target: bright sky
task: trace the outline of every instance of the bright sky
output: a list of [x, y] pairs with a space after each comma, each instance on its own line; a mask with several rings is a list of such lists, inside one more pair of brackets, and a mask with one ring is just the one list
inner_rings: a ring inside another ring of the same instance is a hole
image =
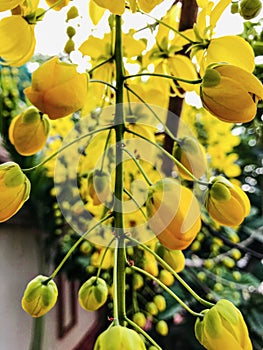
[[[66, 14], [70, 5], [66, 8], [64, 8], [58, 12], [51, 10], [46, 14], [43, 23], [39, 22], [36, 27], [37, 44], [36, 53], [42, 53], [52, 55], [62, 52], [67, 39], [66, 30], [67, 25], [71, 25], [75, 27], [78, 32], [77, 36], [73, 38], [77, 40], [76, 45], [77, 46], [86, 39], [91, 32], [92, 24], [87, 20], [88, 8], [88, 1], [79, 0], [75, 0], [69, 3], [80, 8], [79, 12], [81, 16], [65, 24]], [[231, 15], [229, 9], [227, 9], [218, 24], [218, 31], [221, 35], [242, 33], [243, 28], [242, 22], [239, 15]], [[136, 23], [138, 27], [143, 27], [145, 23], [143, 17], [144, 16], [136, 16]], [[159, 5], [152, 14], [159, 17], [164, 11], [163, 6]], [[41, 0], [40, 3], [40, 7], [47, 8], [45, 1]], [[173, 0], [165, 0], [165, 5], [173, 4]], [[135, 15], [132, 18], [133, 24], [135, 19]], [[80, 27], [76, 26], [80, 25]]]

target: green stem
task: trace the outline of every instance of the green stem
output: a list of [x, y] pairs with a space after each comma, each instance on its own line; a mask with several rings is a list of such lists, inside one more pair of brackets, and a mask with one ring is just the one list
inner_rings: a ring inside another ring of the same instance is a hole
[[126, 131], [145, 140], [149, 143], [153, 145], [160, 150], [169, 158], [179, 167], [193, 179], [193, 181], [206, 186], [209, 186], [209, 183], [204, 181], [202, 181], [195, 177], [183, 164], [174, 157], [167, 151], [161, 146], [157, 143], [154, 142], [140, 134], [132, 130], [126, 129]]
[[104, 163], [106, 155], [106, 151], [107, 151], [110, 138], [112, 129], [110, 129], [105, 142], [104, 150], [101, 163], [101, 168], [100, 166], [101, 172], [103, 171]]
[[126, 236], [127, 239], [140, 246], [147, 251], [153, 255], [157, 261], [177, 279], [188, 291], [196, 300], [207, 307], [211, 307], [215, 305], [214, 304], [209, 302], [206, 300], [202, 298], [194, 291], [192, 289], [173, 269], [170, 265], [166, 263], [163, 259], [150, 248], [146, 245], [133, 238], [129, 236]]
[[91, 68], [88, 72], [90, 74], [95, 70], [100, 67], [107, 63], [112, 61], [113, 59], [113, 57], [109, 57], [109, 58], [103, 61], [97, 65]]
[[98, 278], [100, 275], [100, 274], [104, 260], [107, 253], [111, 245], [115, 239], [115, 237], [114, 237], [107, 246], [104, 252], [100, 261], [100, 263], [97, 273], [96, 277]]
[[152, 183], [147, 175], [139, 162], [131, 153], [132, 152], [130, 152], [124, 147], [123, 146], [122, 150], [127, 153], [130, 157], [135, 163], [138, 168], [146, 181], [149, 186], [150, 186], [154, 183]]
[[98, 222], [91, 228], [82, 235], [75, 243], [70, 249], [57, 267], [47, 280], [54, 279], [64, 264], [74, 251], [78, 246], [87, 236], [87, 235], [95, 229], [105, 221], [112, 217], [113, 215], [112, 213], [102, 219]]
[[131, 269], [145, 275], [146, 276], [154, 281], [159, 285], [171, 296], [186, 310], [194, 316], [199, 317], [203, 317], [203, 314], [194, 312], [188, 305], [184, 303], [182, 299], [178, 297], [175, 293], [162, 282], [156, 277], [152, 275], [144, 270], [135, 266], [130, 266]]
[[85, 138], [102, 131], [109, 130], [113, 128], [112, 126], [108, 126], [98, 129], [94, 130], [83, 135], [75, 139], [67, 144], [63, 146], [57, 151], [56, 151], [53, 153], [48, 157], [41, 162], [34, 166], [30, 168], [24, 169], [21, 170], [24, 172], [29, 172], [34, 170], [41, 166], [42, 166], [57, 155], [69, 147]]
[[114, 277], [113, 282], [115, 287], [114, 314], [114, 318], [120, 325], [124, 326], [125, 324], [126, 305], [125, 296], [126, 279], [125, 270], [126, 266], [124, 241], [125, 237], [124, 233], [123, 214], [123, 154], [121, 145], [123, 141], [125, 120], [124, 115], [123, 101], [124, 69], [123, 64], [122, 37], [121, 16], [117, 15], [115, 17], [115, 26], [116, 30], [115, 37], [115, 51], [114, 55], [116, 68], [116, 101], [114, 123], [114, 127], [116, 135], [116, 166], [115, 189], [114, 194], [115, 194], [113, 211], [115, 220], [116, 239], [115, 256]]
[[163, 123], [163, 122], [159, 117], [158, 115], [145, 100], [132, 89], [126, 84], [125, 83], [125, 88], [129, 91], [143, 103], [146, 107], [153, 115], [159, 123], [161, 123], [164, 128], [165, 132], [176, 142], [178, 142], [178, 140], [173, 134], [167, 126], [167, 125]]
[[90, 79], [89, 82], [90, 83], [100, 83], [105, 85], [108, 86], [116, 91], [116, 87], [113, 85], [105, 81], [101, 80], [94, 79]]
[[159, 350], [162, 350], [162, 348], [150, 337], [148, 333], [147, 333], [140, 327], [134, 322], [127, 317], [125, 317], [125, 319], [136, 331], [140, 333], [152, 344]]
[[146, 215], [142, 209], [140, 205], [134, 197], [128, 190], [124, 188], [124, 193], [126, 193], [134, 202], [137, 206], [140, 211], [143, 215], [146, 220], [148, 219]]
[[138, 11], [145, 15], [154, 20], [158, 23], [168, 28], [173, 31], [180, 36], [185, 39], [186, 39], [189, 43], [194, 44], [198, 43], [194, 41], [189, 38], [181, 32], [163, 21], [156, 18], [150, 15], [149, 14], [142, 11]]
[[136, 77], [143, 76], [147, 76], [160, 77], [168, 79], [171, 79], [175, 81], [179, 81], [191, 84], [198, 84], [202, 83], [202, 79], [190, 80], [173, 76], [164, 74], [154, 73], [144, 72], [146, 73], [138, 73], [133, 75], [129, 75], [124, 77], [125, 80]]

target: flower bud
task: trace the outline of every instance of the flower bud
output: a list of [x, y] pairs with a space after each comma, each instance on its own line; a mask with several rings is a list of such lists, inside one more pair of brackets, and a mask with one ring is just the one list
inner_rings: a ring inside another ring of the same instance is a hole
[[168, 327], [167, 322], [163, 320], [159, 320], [161, 321], [158, 321], [155, 327], [157, 333], [163, 336], [166, 336], [167, 335], [169, 330]]
[[182, 250], [187, 248], [192, 242], [201, 228], [200, 210], [199, 205], [192, 191], [185, 187], [180, 185], [175, 179], [165, 178], [157, 182], [149, 188], [146, 204], [147, 214], [149, 218], [148, 224], [157, 237], [160, 242], [165, 247], [172, 250]]
[[73, 6], [68, 10], [67, 15], [66, 22], [79, 16], [78, 8], [75, 6]]
[[[185, 168], [197, 178], [199, 178], [205, 173], [207, 166], [206, 155], [203, 147], [194, 137], [187, 136], [181, 139], [179, 143], [176, 143], [174, 147], [173, 152], [174, 157], [180, 161]], [[193, 180], [185, 171], [178, 166], [178, 171], [182, 176], [188, 180]]]
[[195, 335], [199, 342], [208, 350], [214, 350], [223, 349], [230, 350], [234, 349], [239, 350], [252, 350], [252, 345], [249, 336], [246, 324], [240, 311], [228, 300], [222, 299], [217, 302], [211, 309], [203, 311], [204, 316], [202, 319], [198, 318], [195, 324]]
[[134, 273], [133, 278], [133, 289], [136, 290], [140, 289], [144, 284], [144, 280], [142, 276], [140, 274], [136, 273]]
[[88, 192], [93, 201], [93, 205], [97, 206], [105, 202], [111, 193], [111, 189], [110, 185], [111, 181], [111, 178], [109, 174], [103, 171], [97, 170], [90, 172], [88, 178]]
[[131, 329], [119, 325], [117, 326], [113, 326], [107, 329], [107, 330], [100, 334], [95, 343], [94, 350], [124, 350], [122, 349], [129, 350], [146, 350], [146, 348], [143, 340], [138, 333]]
[[159, 312], [157, 306], [154, 302], [148, 302], [146, 305], [146, 309], [149, 314], [153, 316], [156, 316], [158, 313]]
[[235, 14], [239, 12], [239, 2], [237, 1], [233, 2], [231, 4], [230, 11], [231, 9], [231, 14]]
[[59, 61], [58, 57], [54, 57], [47, 61], [32, 73], [32, 85], [24, 90], [25, 94], [32, 104], [36, 106], [41, 112], [48, 115], [50, 119], [57, 119], [68, 115], [77, 111], [83, 107], [86, 101], [88, 80], [86, 73], [78, 73], [75, 65]]
[[208, 111], [222, 121], [234, 123], [243, 123], [251, 121], [255, 117], [257, 110], [257, 102], [263, 98], [263, 88], [261, 82], [251, 73], [239, 67], [228, 64], [215, 64], [206, 69], [200, 89], [200, 94], [203, 105]]
[[160, 295], [155, 295], [153, 299], [153, 301], [156, 305], [158, 309], [159, 312], [161, 312], [165, 310], [166, 308], [166, 300], [163, 295], [159, 294]]
[[185, 258], [183, 252], [180, 250], [171, 250], [167, 248], [166, 248], [160, 244], [158, 244], [158, 246], [156, 248], [156, 252], [174, 271], [178, 273], [182, 271], [184, 269], [185, 263]]
[[254, 18], [254, 17], [258, 16], [262, 8], [262, 5], [261, 0], [241, 0], [240, 5], [239, 13], [245, 20], [249, 20]]
[[248, 198], [246, 194], [237, 185], [233, 184], [222, 176], [219, 176], [212, 180], [212, 184], [206, 195], [205, 205], [208, 212], [211, 217], [216, 221], [222, 225], [229, 226], [237, 226], [241, 224], [250, 211], [250, 203]]
[[94, 276], [90, 278], [80, 287], [78, 294], [78, 296], [79, 302], [82, 308], [88, 311], [94, 311], [101, 307], [103, 305], [104, 305], [107, 299], [108, 295], [108, 288], [106, 282], [101, 278], [99, 278]]
[[33, 155], [39, 151], [45, 146], [49, 131], [50, 124], [48, 119], [46, 115], [41, 115], [35, 107], [31, 106], [23, 113], [19, 115], [13, 119], [10, 125], [9, 132], [9, 137], [10, 141], [14, 146], [17, 152], [22, 155], [27, 156]]
[[7, 220], [17, 213], [18, 211], [28, 199], [29, 197], [31, 186], [30, 182], [19, 166], [19, 165], [13, 162], [7, 162], [0, 165], [0, 222], [3, 222]]
[[146, 324], [147, 321], [145, 316], [144, 313], [140, 312], [136, 312], [133, 316], [133, 322], [135, 322], [139, 327], [144, 328]]
[[27, 286], [23, 295], [21, 304], [23, 309], [29, 314], [33, 317], [38, 317], [42, 316], [48, 312], [49, 310], [53, 308], [57, 300], [58, 292], [57, 287], [54, 281], [43, 275], [39, 275], [32, 280]]
[[169, 271], [165, 270], [161, 270], [158, 277], [161, 282], [167, 286], [172, 286], [174, 282], [174, 277]]

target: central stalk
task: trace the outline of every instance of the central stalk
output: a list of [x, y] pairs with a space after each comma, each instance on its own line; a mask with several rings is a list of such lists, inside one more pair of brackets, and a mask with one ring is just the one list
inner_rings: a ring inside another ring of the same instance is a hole
[[115, 111], [114, 126], [116, 137], [116, 167], [115, 186], [114, 215], [115, 219], [116, 241], [114, 265], [114, 316], [115, 322], [121, 325], [125, 324], [126, 305], [125, 304], [125, 287], [126, 283], [125, 278], [125, 258], [124, 235], [125, 234], [123, 224], [123, 154], [122, 147], [125, 125], [125, 121], [123, 103], [124, 76], [122, 43], [122, 39], [121, 16], [115, 15], [115, 49], [114, 54], [116, 69], [116, 104]]

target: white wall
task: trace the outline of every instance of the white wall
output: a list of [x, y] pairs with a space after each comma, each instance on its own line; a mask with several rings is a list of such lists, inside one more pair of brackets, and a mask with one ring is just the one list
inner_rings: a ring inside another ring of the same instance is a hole
[[[42, 273], [39, 268], [38, 246], [36, 240], [37, 232], [27, 218], [26, 219], [20, 215], [6, 223], [0, 223], [0, 276], [1, 280], [0, 287], [0, 350], [29, 350], [33, 321], [31, 317], [22, 310], [21, 305], [21, 298], [28, 282], [37, 275]], [[78, 306], [78, 322], [64, 338], [60, 339], [57, 338], [57, 312], [56, 307], [45, 316], [45, 329], [43, 346], [43, 350], [72, 350], [79, 342], [96, 318], [94, 313], [87, 313]]]

